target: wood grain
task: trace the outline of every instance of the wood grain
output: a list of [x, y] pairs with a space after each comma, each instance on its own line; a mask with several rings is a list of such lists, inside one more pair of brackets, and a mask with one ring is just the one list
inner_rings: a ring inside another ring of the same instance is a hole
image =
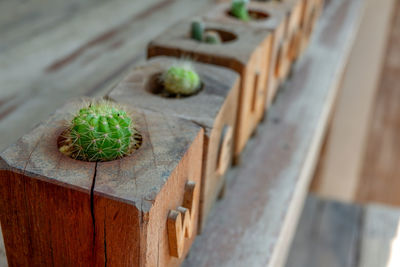
[[316, 162], [334, 97], [345, 65], [362, 12], [363, 1], [350, 1], [341, 0], [329, 2], [312, 38], [309, 49], [295, 66], [292, 78], [286, 83], [281, 95], [269, 112], [270, 120], [260, 126], [257, 137], [252, 139], [244, 153], [241, 167], [228, 172], [228, 184], [225, 198], [219, 202], [211, 212], [210, 217], [201, 236], [197, 238], [188, 257], [183, 266], [282, 266], [298, 220]]
[[396, 0], [395, 7], [395, 14], [389, 38], [389, 43], [384, 60], [381, 78], [378, 86], [374, 109], [368, 135], [366, 148], [357, 194], [357, 200], [363, 202], [377, 202], [395, 205], [400, 205], [400, 198], [398, 189], [400, 185], [398, 177], [400, 172], [398, 160], [400, 156], [399, 141], [398, 137], [400, 121], [400, 106], [397, 100], [400, 94], [398, 89], [399, 73], [400, 63], [396, 60], [400, 51], [400, 3]]
[[267, 91], [267, 70], [269, 63], [269, 57], [265, 47], [271, 44], [272, 38], [270, 31], [259, 29], [254, 30], [244, 26], [207, 21], [206, 28], [215, 29], [233, 34], [237, 38], [218, 45], [212, 45], [205, 43], [201, 43], [192, 39], [188, 36], [191, 20], [187, 19], [174, 25], [152, 40], [148, 47], [148, 58], [163, 55], [178, 57], [188, 57], [196, 61], [212, 64], [229, 68], [239, 73], [241, 77], [241, 83], [239, 91], [239, 97], [237, 123], [237, 132], [235, 144], [235, 158], [234, 162], [237, 163], [240, 153], [244, 148], [248, 140], [256, 128], [258, 124], [264, 116], [265, 103]]
[[160, 90], [159, 75], [163, 73], [176, 62], [176, 58], [166, 57], [156, 57], [145, 63], [137, 66], [114, 88], [108, 93], [107, 98], [135, 107], [157, 111], [169, 116], [173, 116], [192, 121], [204, 128], [204, 137], [203, 176], [201, 188], [200, 225], [204, 224], [209, 211], [216, 200], [224, 182], [224, 176], [231, 163], [235, 141], [236, 123], [239, 87], [239, 76], [234, 72], [228, 69], [201, 63], [191, 63], [201, 78], [202, 82], [202, 88], [200, 92], [190, 97], [172, 98], [163, 97], [151, 92]]
[[[146, 111], [128, 108], [137, 129], [143, 136], [143, 142], [140, 148], [131, 155], [119, 160], [98, 163], [77, 161], [67, 157], [58, 152], [57, 143], [58, 136], [64, 129], [65, 119], [81, 105], [82, 101], [75, 101], [67, 104], [48, 120], [40, 125], [2, 153], [1, 178], [0, 216], [5, 242], [9, 266], [37, 266], [45, 264], [52, 266], [95, 266], [109, 264], [119, 266], [178, 266], [182, 259], [170, 256], [168, 243], [167, 222], [168, 211], [188, 205], [185, 201], [185, 185], [189, 180], [200, 185], [201, 177], [203, 138], [203, 129], [191, 122]], [[196, 234], [197, 228], [199, 197], [199, 187], [192, 190], [192, 231]], [[185, 241], [182, 253], [186, 255], [194, 239], [194, 235]]]

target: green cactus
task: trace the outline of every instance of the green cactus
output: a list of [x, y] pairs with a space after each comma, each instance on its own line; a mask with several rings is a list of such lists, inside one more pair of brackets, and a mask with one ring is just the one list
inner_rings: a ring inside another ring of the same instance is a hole
[[221, 44], [222, 41], [220, 36], [217, 31], [212, 31], [210, 30], [205, 33], [204, 41], [207, 43], [212, 44]]
[[191, 25], [191, 38], [193, 39], [201, 42], [203, 40], [204, 28], [204, 24], [202, 21], [198, 20], [194, 20]]
[[241, 20], [245, 21], [249, 21], [250, 19], [250, 17], [247, 8], [248, 0], [234, 0], [232, 1], [231, 10], [231, 14], [235, 17]]
[[60, 149], [61, 152], [79, 160], [90, 161], [108, 161], [120, 158], [130, 153], [140, 146], [140, 135], [135, 129], [130, 118], [124, 110], [119, 108], [113, 103], [106, 101], [91, 103], [87, 107], [80, 109], [78, 113], [73, 119], [66, 135], [66, 142]]
[[199, 75], [195, 71], [192, 66], [189, 62], [183, 62], [179, 63], [175, 63], [162, 74], [161, 78], [165, 89], [168, 93], [173, 94], [178, 96], [183, 95], [188, 96], [186, 95], [191, 95], [195, 93], [199, 90], [201, 85], [201, 81]]

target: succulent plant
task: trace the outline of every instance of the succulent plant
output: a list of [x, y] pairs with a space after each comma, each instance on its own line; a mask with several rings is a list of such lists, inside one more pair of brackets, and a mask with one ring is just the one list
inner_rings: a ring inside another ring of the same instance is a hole
[[247, 8], [248, 0], [233, 0], [232, 3], [231, 7], [231, 11], [230, 11], [233, 16], [241, 20], [245, 21], [249, 21], [250, 19], [250, 17]]
[[182, 62], [178, 62], [174, 64], [170, 67], [163, 73], [161, 77], [163, 85], [166, 91], [171, 94], [178, 95], [191, 95], [195, 93], [199, 90], [201, 85], [201, 81], [199, 76], [193, 68], [189, 62], [186, 61]]
[[200, 20], [193, 20], [191, 26], [191, 38], [201, 42], [202, 40], [203, 42], [203, 37], [205, 26], [204, 28], [204, 23]]
[[108, 161], [120, 158], [130, 153], [139, 147], [141, 140], [140, 135], [133, 126], [132, 120], [123, 109], [119, 108], [114, 103], [106, 101], [90, 103], [87, 107], [81, 108], [72, 120], [68, 129], [65, 135], [65, 142], [60, 148], [61, 152], [79, 160], [92, 161]]
[[207, 43], [212, 44], [220, 44], [222, 41], [220, 35], [219, 36], [218, 32], [210, 30], [205, 33], [204, 41]]

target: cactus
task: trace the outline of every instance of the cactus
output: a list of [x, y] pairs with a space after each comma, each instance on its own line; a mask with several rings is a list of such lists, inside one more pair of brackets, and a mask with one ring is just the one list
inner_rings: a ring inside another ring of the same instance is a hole
[[161, 78], [165, 89], [168, 93], [173, 94], [178, 96], [183, 95], [191, 95], [195, 93], [200, 89], [201, 81], [199, 75], [195, 71], [192, 66], [189, 62], [182, 62], [180, 63], [175, 63], [162, 74]]
[[218, 32], [209, 30], [205, 34], [204, 40], [206, 43], [213, 44], [220, 44], [222, 41]]
[[196, 40], [201, 42], [203, 40], [204, 28], [204, 24], [202, 21], [198, 20], [194, 20], [191, 25], [191, 38], [192, 38]]
[[141, 140], [140, 135], [135, 129], [130, 118], [124, 110], [119, 108], [113, 103], [106, 101], [90, 103], [87, 107], [80, 109], [69, 125], [68, 131], [65, 135], [65, 142], [60, 148], [61, 152], [76, 159], [88, 161], [108, 161], [120, 158], [130, 153], [139, 147]]
[[245, 21], [249, 21], [250, 19], [250, 17], [247, 8], [248, 0], [234, 0], [232, 1], [231, 10], [231, 14], [235, 17], [241, 20]]

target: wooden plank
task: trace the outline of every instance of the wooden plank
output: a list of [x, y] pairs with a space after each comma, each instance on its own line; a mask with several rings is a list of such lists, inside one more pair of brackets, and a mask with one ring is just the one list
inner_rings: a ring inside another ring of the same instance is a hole
[[[381, 1], [368, 0], [366, 4], [366, 10], [350, 57], [342, 83], [330, 126], [329, 135], [326, 140], [326, 148], [319, 162], [319, 171], [314, 178], [312, 190], [320, 196], [338, 199], [344, 201], [352, 201], [356, 199], [357, 188], [362, 179], [360, 175], [368, 130], [369, 123], [372, 113], [373, 105], [382, 68], [395, 1], [391, 0]], [[368, 65], [364, 62], [368, 53]]]
[[364, 209], [364, 215], [360, 248], [360, 254], [359, 267], [393, 267], [398, 266], [399, 261], [399, 249], [400, 227], [399, 223], [400, 219], [400, 210], [397, 208], [380, 205], [367, 205]]
[[393, 21], [393, 25], [390, 34], [389, 44], [386, 53], [381, 79], [379, 83], [371, 124], [369, 130], [365, 155], [361, 173], [361, 177], [357, 193], [357, 200], [364, 202], [377, 202], [400, 206], [400, 196], [399, 192], [400, 184], [399, 176], [400, 170], [399, 160], [400, 154], [399, 143], [400, 107], [398, 100], [400, 96], [399, 86], [400, 62], [396, 59], [400, 52], [400, 3], [396, 0], [395, 5], [396, 14]]
[[[1, 91], [0, 102], [5, 102], [0, 108], [0, 133], [2, 137], [0, 149], [11, 143], [59, 106], [67, 99], [77, 96], [101, 94], [107, 91], [124, 73], [130, 66], [144, 58], [147, 42], [165, 28], [180, 19], [198, 11], [207, 8], [211, 5], [211, 1], [162, 0], [138, 1], [119, 0], [118, 4], [109, 2], [92, 10], [83, 16], [77, 18], [8, 51], [4, 54], [0, 54], [0, 67], [3, 71], [0, 80]], [[110, 16], [111, 9], [114, 15]]]
[[202, 235], [196, 240], [184, 266], [282, 266], [299, 217], [316, 161], [327, 121], [342, 73], [360, 20], [364, 1], [352, 1], [338, 0], [328, 2], [327, 6], [313, 37], [309, 48], [302, 59], [296, 64], [292, 78], [286, 83], [284, 89], [269, 113], [270, 119], [267, 123], [260, 125], [257, 137], [251, 140], [243, 156], [243, 165], [228, 174], [229, 182], [225, 198], [219, 202], [211, 213]]
[[362, 207], [358, 205], [352, 205], [326, 200], [310, 195], [307, 199], [302, 216], [299, 222], [298, 228], [291, 247], [286, 267], [352, 267], [357, 266], [358, 257], [359, 240], [361, 231]]

